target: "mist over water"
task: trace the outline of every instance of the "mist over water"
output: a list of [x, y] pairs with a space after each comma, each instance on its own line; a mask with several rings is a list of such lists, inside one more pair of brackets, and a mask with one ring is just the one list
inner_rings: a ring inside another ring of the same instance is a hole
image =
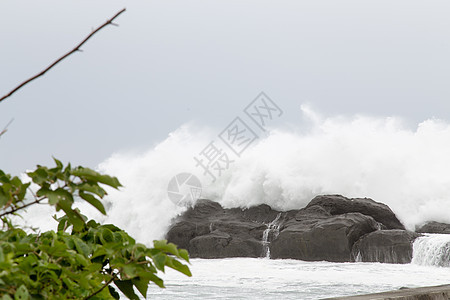
[[[217, 201], [226, 207], [247, 207], [264, 203], [280, 210], [285, 210], [304, 207], [317, 194], [340, 194], [350, 197], [369, 197], [390, 206], [404, 224], [410, 229], [429, 220], [450, 222], [450, 190], [450, 123], [434, 119], [425, 120], [413, 128], [406, 127], [401, 119], [393, 117], [380, 118], [364, 116], [324, 118], [304, 106], [299, 117], [308, 126], [292, 129], [271, 129], [267, 136], [261, 137], [238, 158], [228, 151], [230, 159], [234, 160], [229, 169], [214, 184], [193, 159], [212, 141], [217, 141], [219, 130], [187, 124], [169, 134], [168, 138], [147, 151], [140, 153], [117, 153], [99, 165], [101, 171], [118, 177], [125, 187], [119, 191], [110, 191], [108, 198], [109, 212], [105, 222], [113, 222], [127, 230], [143, 242], [150, 242], [154, 239], [163, 237], [173, 217], [184, 211], [167, 198], [167, 185], [171, 178], [181, 172], [192, 172], [202, 181], [203, 189], [202, 197]], [[226, 151], [226, 145], [218, 145]]]

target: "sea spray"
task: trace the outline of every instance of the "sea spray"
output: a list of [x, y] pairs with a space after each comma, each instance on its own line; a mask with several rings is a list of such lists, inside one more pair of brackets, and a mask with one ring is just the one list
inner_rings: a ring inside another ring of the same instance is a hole
[[273, 129], [267, 137], [262, 138], [231, 165], [229, 170], [213, 183], [195, 165], [193, 157], [207, 145], [214, 135], [189, 125], [183, 126], [154, 148], [140, 155], [116, 154], [100, 165], [102, 171], [118, 176], [126, 187], [122, 192], [113, 191], [110, 196], [112, 207], [109, 213], [111, 222], [117, 222], [146, 240], [163, 237], [173, 217], [182, 210], [169, 201], [166, 194], [167, 182], [180, 171], [193, 173], [203, 181], [203, 197], [218, 201], [225, 207], [247, 207], [264, 203], [280, 210], [285, 210], [304, 207], [316, 194], [338, 193], [350, 197], [370, 197], [390, 206], [409, 229], [426, 220], [450, 222], [450, 212], [440, 208], [450, 206], [450, 174], [447, 167], [450, 163], [450, 124], [436, 120], [427, 120], [419, 124], [416, 129], [407, 129], [397, 118], [378, 118], [359, 116], [352, 118], [331, 118], [321, 119], [314, 115], [311, 130], [291, 132]]
[[427, 234], [424, 236], [416, 239], [413, 244], [413, 255], [412, 262], [413, 264], [433, 266], [450, 267], [450, 234]]
[[106, 200], [109, 204], [108, 217], [102, 220], [109, 223], [114, 223], [127, 230], [141, 242], [150, 243], [154, 239], [163, 238], [174, 217], [185, 209], [172, 203], [167, 197], [167, 185], [171, 178], [181, 172], [189, 172], [200, 178], [203, 186], [202, 197], [220, 202], [225, 207], [247, 207], [265, 203], [278, 210], [286, 210], [303, 207], [317, 194], [340, 194], [350, 197], [369, 197], [389, 205], [405, 225], [410, 229], [429, 220], [450, 222], [450, 211], [442, 208], [450, 207], [450, 154], [450, 123], [432, 119], [423, 121], [415, 128], [407, 128], [399, 119], [390, 117], [384, 118], [357, 116], [350, 118], [337, 117], [323, 118], [305, 109], [300, 118], [310, 118], [310, 127], [289, 130], [271, 129], [265, 137], [261, 137], [239, 157], [232, 157], [234, 161], [215, 183], [203, 174], [203, 170], [195, 167], [194, 157], [216, 137], [218, 130], [186, 124], [169, 134], [168, 138], [147, 151], [139, 153], [116, 153], [99, 165], [98, 170], [118, 177], [124, 186], [120, 191], [110, 190]]

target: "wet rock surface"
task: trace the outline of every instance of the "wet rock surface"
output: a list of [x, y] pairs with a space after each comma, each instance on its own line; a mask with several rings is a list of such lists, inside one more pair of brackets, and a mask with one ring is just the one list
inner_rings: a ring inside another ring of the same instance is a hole
[[412, 251], [410, 244], [417, 234], [405, 231], [403, 226], [389, 207], [383, 204], [367, 198], [348, 198], [338, 195], [316, 196], [305, 208], [281, 212], [273, 209], [267, 205], [261, 205], [245, 209], [238, 208], [226, 209], [219, 204], [209, 200], [198, 200], [196, 205], [175, 219], [166, 236], [168, 240], [189, 251], [191, 257], [210, 258], [241, 257], [262, 257], [270, 254], [271, 258], [287, 258], [311, 261], [323, 260], [341, 262], [353, 261], [357, 250], [368, 259], [372, 256], [367, 249], [400, 251], [395, 262], [403, 263]]
[[412, 231], [402, 230], [379, 230], [370, 233], [362, 237], [353, 245], [352, 254], [355, 261], [369, 262], [396, 263], [410, 263], [412, 258], [413, 253], [412, 244], [415, 239], [421, 235]]
[[417, 229], [416, 228], [416, 232], [421, 233], [426, 233], [445, 234], [450, 234], [450, 224], [443, 223], [437, 222], [432, 221], [425, 224]]

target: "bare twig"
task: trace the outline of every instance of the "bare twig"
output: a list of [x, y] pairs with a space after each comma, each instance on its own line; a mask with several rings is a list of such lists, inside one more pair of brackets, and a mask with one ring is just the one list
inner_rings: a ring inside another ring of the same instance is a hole
[[[43, 197], [41, 198], [36, 199], [33, 201], [18, 207], [12, 208], [11, 210], [7, 211], [4, 212], [0, 214], [0, 218], [5, 216], [8, 215], [16, 213], [18, 211], [35, 204], [40, 204], [41, 201], [47, 198]], [[6, 207], [2, 209], [9, 208], [7, 207]]]
[[0, 137], [5, 133], [6, 133], [9, 126], [14, 120], [14, 119], [15, 118], [11, 119], [0, 133]]
[[113, 16], [113, 17], [109, 19], [103, 24], [99, 27], [91, 32], [85, 39], [69, 52], [65, 54], [55, 61], [45, 69], [39, 73], [23, 82], [16, 87], [7, 94], [0, 98], [0, 102], [4, 100], [9, 97], [24, 86], [30, 82], [42, 76], [51, 69], [57, 64], [72, 54], [76, 52], [81, 52], [80, 47], [84, 44], [95, 34], [106, 26], [111, 25], [117, 26], [117, 24], [111, 22], [127, 9], [124, 8]]

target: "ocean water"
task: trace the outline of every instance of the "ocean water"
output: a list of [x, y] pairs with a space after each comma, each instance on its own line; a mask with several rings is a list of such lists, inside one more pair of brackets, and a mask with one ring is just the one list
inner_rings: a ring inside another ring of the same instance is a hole
[[411, 264], [390, 264], [355, 262], [351, 263], [309, 262], [288, 259], [282, 260], [274, 260], [267, 258], [192, 259], [190, 268], [193, 274], [191, 278], [183, 276], [171, 270], [163, 276], [167, 289], [159, 289], [155, 286], [150, 287], [147, 299], [283, 299], [320, 299], [334, 297], [373, 293], [408, 288], [448, 284], [450, 276], [450, 234], [427, 234], [416, 239], [413, 245], [413, 258]]
[[231, 258], [227, 259], [192, 259], [190, 267], [194, 276], [190, 278], [169, 270], [163, 277], [166, 284], [167, 289], [160, 289], [154, 285], [150, 286], [147, 299], [305, 299], [320, 299], [331, 297], [354, 295], [394, 290], [404, 287], [415, 287], [448, 284], [450, 276], [450, 268], [446, 268], [411, 264], [351, 263], [307, 262], [296, 260], [274, 260], [263, 258]]

